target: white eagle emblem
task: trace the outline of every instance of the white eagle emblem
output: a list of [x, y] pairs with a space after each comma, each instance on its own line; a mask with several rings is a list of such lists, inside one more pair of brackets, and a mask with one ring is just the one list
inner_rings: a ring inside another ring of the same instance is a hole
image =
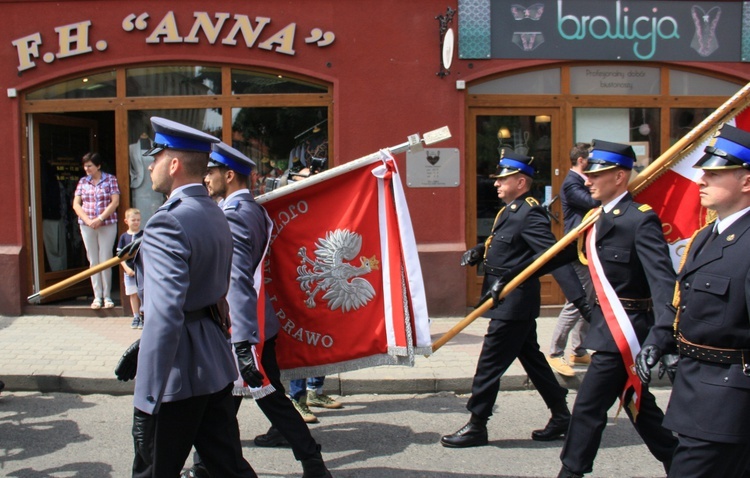
[[310, 308], [316, 307], [315, 296], [322, 290], [326, 292], [322, 296], [327, 302], [330, 310], [341, 308], [343, 313], [364, 306], [374, 297], [375, 291], [372, 285], [365, 279], [361, 277], [379, 268], [379, 262], [375, 256], [369, 258], [360, 256], [360, 266], [355, 266], [348, 262], [356, 258], [362, 246], [362, 235], [346, 230], [337, 229], [326, 233], [326, 237], [318, 239], [315, 252], [315, 260], [308, 259], [306, 247], [301, 247], [298, 252], [302, 263], [297, 269], [300, 288], [308, 295], [305, 304]]

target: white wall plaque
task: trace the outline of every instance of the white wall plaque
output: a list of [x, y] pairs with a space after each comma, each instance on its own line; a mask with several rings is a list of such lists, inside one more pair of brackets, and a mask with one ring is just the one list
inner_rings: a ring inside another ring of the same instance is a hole
[[425, 187], [458, 187], [460, 179], [460, 157], [458, 148], [426, 148], [422, 151], [416, 152], [407, 152], [406, 158], [407, 180], [407, 185], [414, 188]]

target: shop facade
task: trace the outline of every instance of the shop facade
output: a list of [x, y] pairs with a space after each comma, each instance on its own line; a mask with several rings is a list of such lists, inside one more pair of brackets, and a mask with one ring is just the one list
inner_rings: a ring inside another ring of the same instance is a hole
[[[482, 272], [458, 266], [461, 252], [486, 237], [499, 205], [488, 176], [504, 146], [534, 156], [539, 171], [533, 193], [549, 206], [555, 232], [562, 233], [561, 207], [555, 197], [570, 164], [566, 154], [574, 142], [597, 138], [634, 143], [643, 167], [750, 80], [750, 67], [741, 60], [742, 2], [698, 2], [708, 20], [716, 20], [716, 7], [723, 12], [713, 31], [716, 49], [702, 39], [686, 52], [669, 44], [703, 30], [691, 23], [693, 2], [654, 2], [660, 12], [629, 10], [629, 23], [622, 18], [629, 2], [595, 2], [606, 7], [595, 21], [583, 22], [583, 1], [542, 1], [527, 8], [489, 0], [463, 0], [449, 7], [433, 0], [362, 2], [323, 0], [300, 2], [199, 2], [188, 0], [181, 2], [133, 1], [0, 1], [5, 27], [2, 31], [0, 125], [5, 134], [4, 174], [0, 194], [6, 224], [0, 230], [0, 315], [34, 313], [26, 297], [87, 267], [71, 204], [83, 154], [97, 150], [105, 159], [104, 170], [117, 176], [121, 190], [120, 217], [129, 206], [138, 207], [146, 218], [165, 200], [150, 189], [148, 160], [141, 154], [153, 137], [148, 118], [158, 114], [204, 130], [244, 151], [258, 163], [257, 194], [278, 186], [288, 171], [306, 167], [329, 168], [406, 141], [408, 136], [448, 125], [453, 137], [421, 153], [398, 154], [421, 260], [430, 315], [461, 315], [477, 301]], [[631, 40], [605, 39], [605, 26], [638, 24], [654, 26], [653, 40], [633, 49]], [[544, 279], [544, 302], [556, 305], [564, 300], [552, 280]], [[87, 280], [51, 300], [91, 294]], [[630, 41], [631, 58], [617, 58], [621, 43]], [[565, 49], [566, 42], [577, 42], [577, 57]]]

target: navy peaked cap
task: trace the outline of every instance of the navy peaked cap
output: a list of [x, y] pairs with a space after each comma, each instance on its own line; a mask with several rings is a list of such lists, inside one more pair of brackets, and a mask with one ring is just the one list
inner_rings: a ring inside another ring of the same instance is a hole
[[497, 167], [496, 173], [490, 176], [490, 178], [500, 178], [509, 176], [513, 174], [520, 173], [526, 174], [528, 176], [533, 177], [535, 173], [535, 168], [531, 165], [534, 159], [534, 158], [520, 154], [508, 148], [503, 148], [501, 151], [501, 157]]
[[692, 167], [696, 168], [714, 170], [721, 169], [732, 169], [741, 168], [750, 169], [750, 133], [725, 123], [721, 126], [712, 139], [711, 144], [704, 149], [705, 155]]
[[211, 144], [220, 142], [218, 138], [199, 130], [168, 119], [157, 117], [151, 117], [151, 123], [155, 132], [155, 136], [153, 146], [145, 155], [152, 156], [160, 152], [165, 149], [172, 149], [184, 151], [204, 152], [209, 153], [211, 149]]
[[249, 175], [254, 167], [256, 166], [255, 162], [238, 150], [222, 142], [211, 144], [211, 152], [209, 156], [208, 168], [222, 165], [242, 175]]
[[584, 173], [596, 172], [611, 169], [617, 167], [632, 170], [636, 159], [635, 153], [631, 145], [617, 143], [594, 139], [592, 142], [592, 149], [588, 161], [588, 165]]

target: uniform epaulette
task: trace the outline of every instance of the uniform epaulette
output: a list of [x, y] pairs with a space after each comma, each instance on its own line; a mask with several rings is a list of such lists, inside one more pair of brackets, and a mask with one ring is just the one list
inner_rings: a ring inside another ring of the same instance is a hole
[[534, 198], [532, 197], [527, 197], [525, 200], [528, 205], [532, 207], [539, 206], [540, 203]]
[[240, 201], [239, 200], [235, 200], [231, 202], [224, 205], [223, 209], [226, 210], [236, 210], [240, 203]]
[[647, 204], [643, 204], [638, 207], [638, 210], [642, 212], [646, 212], [652, 210], [652, 207], [649, 205]]

